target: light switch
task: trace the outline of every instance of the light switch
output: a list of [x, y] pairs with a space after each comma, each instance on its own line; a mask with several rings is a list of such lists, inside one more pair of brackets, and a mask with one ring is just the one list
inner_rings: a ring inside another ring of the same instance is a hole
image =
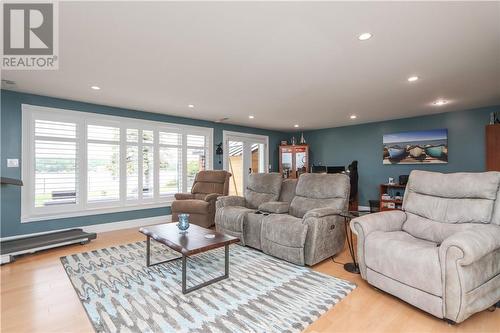
[[7, 167], [10, 168], [14, 168], [19, 167], [19, 159], [7, 159]]

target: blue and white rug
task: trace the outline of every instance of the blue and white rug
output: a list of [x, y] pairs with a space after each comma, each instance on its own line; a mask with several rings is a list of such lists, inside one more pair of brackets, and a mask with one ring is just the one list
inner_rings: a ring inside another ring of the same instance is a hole
[[[145, 264], [145, 241], [129, 244], [61, 257], [61, 261], [94, 327], [97, 332], [287, 332], [300, 332], [343, 298], [356, 287], [353, 283], [316, 272], [306, 267], [297, 266], [246, 247], [236, 245], [230, 246], [230, 278], [184, 295], [181, 291], [181, 261], [177, 260], [148, 268]], [[220, 248], [188, 258], [188, 286], [223, 274], [224, 264], [224, 249]], [[161, 244], [152, 241], [153, 262], [162, 261], [177, 254]]]

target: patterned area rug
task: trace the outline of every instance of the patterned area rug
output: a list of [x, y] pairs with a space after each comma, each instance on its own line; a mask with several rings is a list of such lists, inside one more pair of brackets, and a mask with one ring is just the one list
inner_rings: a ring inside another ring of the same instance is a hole
[[[94, 327], [97, 332], [286, 332], [300, 332], [355, 288], [352, 283], [313, 271], [308, 268], [294, 265], [249, 248], [236, 245], [230, 246], [230, 278], [185, 295], [181, 291], [181, 261], [177, 260], [148, 268], [145, 264], [145, 242], [138, 242], [69, 256], [61, 257], [61, 261]], [[223, 274], [224, 264], [224, 249], [220, 248], [188, 258], [188, 286]], [[152, 240], [152, 262], [162, 261], [179, 255], [164, 246]]]

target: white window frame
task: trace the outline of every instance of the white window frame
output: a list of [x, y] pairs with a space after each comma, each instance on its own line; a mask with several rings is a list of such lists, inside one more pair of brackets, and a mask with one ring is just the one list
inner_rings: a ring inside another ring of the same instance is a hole
[[[209, 170], [213, 169], [213, 128], [178, 124], [107, 115], [25, 104], [22, 104], [22, 178], [24, 185], [21, 190], [21, 223], [53, 219], [102, 214], [169, 206], [173, 200], [173, 196], [159, 196], [159, 131], [180, 133], [182, 137], [182, 192], [186, 191], [187, 177], [185, 170], [187, 168], [186, 157], [187, 148], [186, 141], [187, 135], [201, 135], [207, 137], [205, 168]], [[78, 181], [76, 204], [72, 205], [34, 207], [35, 179], [35, 159], [34, 148], [35, 138], [34, 125], [35, 119], [40, 119], [76, 123], [77, 129], [77, 159], [79, 166], [77, 175]], [[87, 146], [89, 141], [87, 137], [87, 124], [111, 126], [120, 128], [120, 197], [117, 201], [98, 203], [87, 203]], [[142, 154], [142, 129], [152, 129], [154, 134], [154, 182], [155, 186], [152, 199], [142, 200], [142, 171], [141, 164], [139, 161], [139, 195], [137, 200], [127, 200], [126, 193], [126, 128], [134, 128], [139, 129], [139, 136], [137, 144], [139, 154]]]

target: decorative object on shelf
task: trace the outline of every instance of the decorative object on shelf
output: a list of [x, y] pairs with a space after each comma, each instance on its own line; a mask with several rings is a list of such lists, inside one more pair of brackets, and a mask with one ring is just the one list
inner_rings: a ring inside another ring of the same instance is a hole
[[404, 196], [404, 191], [407, 185], [397, 184], [380, 184], [380, 211], [392, 210], [396, 209], [401, 210]]
[[399, 178], [399, 184], [404, 185], [406, 185], [408, 181], [409, 175], [400, 175]]
[[187, 233], [187, 231], [189, 228], [189, 214], [188, 214], [183, 213], [178, 215], [179, 219], [179, 223], [178, 221], [177, 225], [178, 229], [179, 227], [180, 233]]
[[296, 138], [293, 136], [291, 139], [291, 145], [296, 145]]
[[222, 163], [221, 160], [223, 153], [222, 143], [223, 144], [222, 142], [216, 145], [217, 147], [215, 152], [218, 157], [219, 161], [218, 161], [220, 165]]
[[490, 115], [490, 125], [496, 124], [500, 124], [500, 112], [491, 112]]
[[396, 183], [394, 183], [394, 178], [393, 177], [389, 177], [388, 180], [388, 184], [392, 185]]
[[435, 129], [424, 131], [415, 131], [387, 134], [383, 135], [383, 164], [425, 164], [448, 163], [448, 152], [447, 129]]
[[285, 140], [283, 140], [279, 143], [282, 145], [288, 145], [288, 142]]
[[300, 144], [306, 144], [306, 141], [304, 137], [303, 132], [301, 134], [300, 140]]
[[283, 146], [283, 145], [279, 147], [279, 171], [284, 178], [298, 178], [300, 174], [309, 172], [309, 145], [289, 145]]

